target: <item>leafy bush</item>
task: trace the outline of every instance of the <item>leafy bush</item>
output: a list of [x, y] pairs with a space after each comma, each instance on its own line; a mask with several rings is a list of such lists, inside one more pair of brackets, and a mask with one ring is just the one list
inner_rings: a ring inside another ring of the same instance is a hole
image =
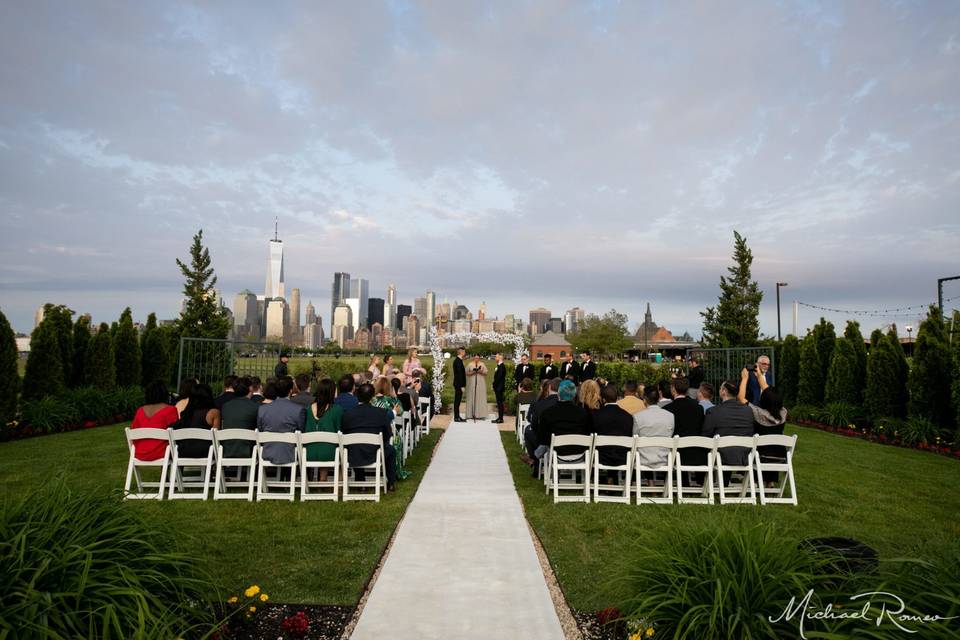
[[633, 596], [625, 610], [627, 619], [647, 620], [656, 627], [656, 637], [695, 638], [701, 640], [739, 638], [791, 637], [797, 633], [796, 621], [770, 622], [768, 616], [782, 612], [791, 598], [801, 598], [811, 588], [825, 587], [833, 576], [824, 570], [824, 561], [808, 551], [798, 548], [797, 541], [784, 536], [770, 524], [748, 524], [732, 520], [727, 526], [701, 524], [683, 534], [645, 541], [632, 556], [627, 580]]
[[62, 398], [47, 396], [40, 399], [24, 403], [21, 410], [21, 421], [33, 428], [36, 432], [49, 433], [61, 431], [65, 425], [76, 423], [81, 417], [72, 404]]
[[72, 404], [82, 420], [102, 420], [114, 415], [108, 394], [92, 387], [82, 387], [70, 391], [64, 397], [64, 401]]
[[789, 417], [794, 420], [820, 421], [823, 411], [818, 407], [807, 404], [799, 404], [789, 409]]
[[935, 442], [940, 433], [940, 428], [935, 424], [926, 418], [922, 417], [912, 417], [903, 422], [899, 432], [901, 441], [905, 444], [914, 445], [922, 443], [931, 444]]
[[113, 415], [132, 416], [136, 411], [144, 402], [144, 396], [143, 389], [138, 386], [131, 386], [117, 389], [109, 395], [109, 399], [112, 403], [113, 411]]
[[47, 638], [85, 637], [108, 638], [171, 638], [199, 635], [211, 627], [210, 608], [203, 605], [213, 589], [210, 580], [198, 572], [199, 561], [178, 552], [173, 534], [146, 523], [139, 514], [114, 495], [72, 493], [61, 479], [22, 498], [19, 502], [5, 504], [0, 516], [0, 638], [9, 633], [18, 637]]
[[861, 407], [845, 402], [831, 402], [824, 407], [821, 414], [821, 420], [830, 426], [844, 427], [851, 424], [859, 424], [863, 422], [863, 413]]

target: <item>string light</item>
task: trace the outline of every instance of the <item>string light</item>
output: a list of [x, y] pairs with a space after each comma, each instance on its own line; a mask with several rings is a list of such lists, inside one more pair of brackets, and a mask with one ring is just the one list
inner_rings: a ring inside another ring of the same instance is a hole
[[458, 332], [442, 335], [438, 335], [435, 328], [431, 326], [428, 331], [428, 338], [430, 342], [430, 349], [434, 364], [433, 369], [433, 390], [435, 402], [436, 413], [440, 413], [442, 408], [441, 393], [444, 387], [445, 365], [441, 343], [464, 344], [474, 339], [484, 342], [493, 342], [501, 344], [513, 344], [514, 350], [513, 363], [518, 364], [525, 351], [524, 337], [516, 334], [505, 334], [493, 332]]
[[[832, 308], [799, 301], [796, 304], [806, 307], [828, 312], [869, 317], [892, 317], [896, 316], [907, 317], [914, 317], [918, 314], [910, 311], [917, 311], [924, 310], [937, 303], [932, 303], [885, 309], [860, 310]], [[955, 296], [944, 300], [945, 304], [949, 302], [960, 298], [960, 296]]]

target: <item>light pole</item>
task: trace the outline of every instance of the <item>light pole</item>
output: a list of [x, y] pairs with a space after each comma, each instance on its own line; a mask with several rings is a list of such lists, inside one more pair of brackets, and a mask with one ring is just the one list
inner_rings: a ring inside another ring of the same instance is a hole
[[781, 336], [781, 318], [780, 295], [780, 288], [783, 287], [788, 286], [788, 283], [784, 282], [776, 282], [776, 294], [777, 314], [778, 336], [778, 341], [782, 339]]
[[908, 343], [910, 346], [911, 358], [913, 354], [912, 337], [912, 333], [913, 327], [911, 324], [907, 324], [905, 327], [908, 333]]

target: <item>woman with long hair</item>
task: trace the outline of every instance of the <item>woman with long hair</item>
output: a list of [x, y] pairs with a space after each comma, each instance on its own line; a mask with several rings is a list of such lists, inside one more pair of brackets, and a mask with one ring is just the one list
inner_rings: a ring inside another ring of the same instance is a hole
[[382, 375], [391, 380], [396, 376], [397, 371], [393, 364], [393, 354], [386, 354], [383, 360], [384, 364], [383, 368]]
[[371, 375], [371, 380], [375, 381], [381, 374], [380, 364], [381, 360], [380, 355], [374, 354], [371, 358], [371, 360], [367, 370]]
[[600, 388], [598, 383], [594, 380], [588, 379], [581, 384], [579, 391], [579, 404], [586, 409], [591, 412], [600, 408], [601, 404]]
[[[220, 411], [216, 408], [212, 391], [208, 385], [202, 383], [194, 385], [176, 428], [220, 429], [221, 420]], [[207, 441], [187, 439], [179, 441], [177, 449], [179, 456], [187, 458], [204, 458], [207, 454], [211, 443]]]
[[[158, 380], [147, 385], [144, 390], [145, 404], [137, 409], [131, 425], [131, 429], [142, 428], [155, 428], [164, 429], [177, 422], [179, 416], [176, 408], [167, 403], [168, 391], [165, 383]], [[158, 460], [164, 457], [169, 442], [165, 439], [141, 439], [133, 442], [137, 460], [146, 461]]]
[[[322, 379], [317, 383], [314, 398], [314, 403], [308, 408], [305, 426], [305, 432], [323, 432], [336, 433], [340, 431], [343, 413], [343, 409], [334, 403], [337, 388], [336, 383], [327, 377]], [[306, 445], [307, 461], [317, 461], [330, 462], [334, 460], [337, 445], [326, 443], [315, 443]], [[328, 478], [328, 469], [322, 467], [319, 471], [319, 480], [324, 483]]]
[[186, 408], [189, 398], [194, 386], [200, 382], [195, 378], [185, 378], [180, 383], [177, 395], [177, 401], [175, 405], [178, 415], [181, 415], [184, 409]]
[[402, 368], [404, 384], [410, 384], [415, 376], [414, 372], [421, 369], [421, 364], [417, 356], [417, 348], [410, 348]]

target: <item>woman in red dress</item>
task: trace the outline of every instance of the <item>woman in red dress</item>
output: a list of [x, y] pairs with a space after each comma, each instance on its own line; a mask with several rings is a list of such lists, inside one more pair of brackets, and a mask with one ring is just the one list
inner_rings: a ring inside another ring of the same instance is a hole
[[[180, 418], [177, 409], [172, 405], [167, 404], [168, 392], [165, 383], [156, 380], [145, 388], [145, 405], [138, 409], [131, 424], [131, 429], [142, 428], [153, 428], [166, 429]], [[161, 459], [165, 454], [169, 441], [158, 439], [141, 439], [133, 442], [137, 460], [148, 461]]]

